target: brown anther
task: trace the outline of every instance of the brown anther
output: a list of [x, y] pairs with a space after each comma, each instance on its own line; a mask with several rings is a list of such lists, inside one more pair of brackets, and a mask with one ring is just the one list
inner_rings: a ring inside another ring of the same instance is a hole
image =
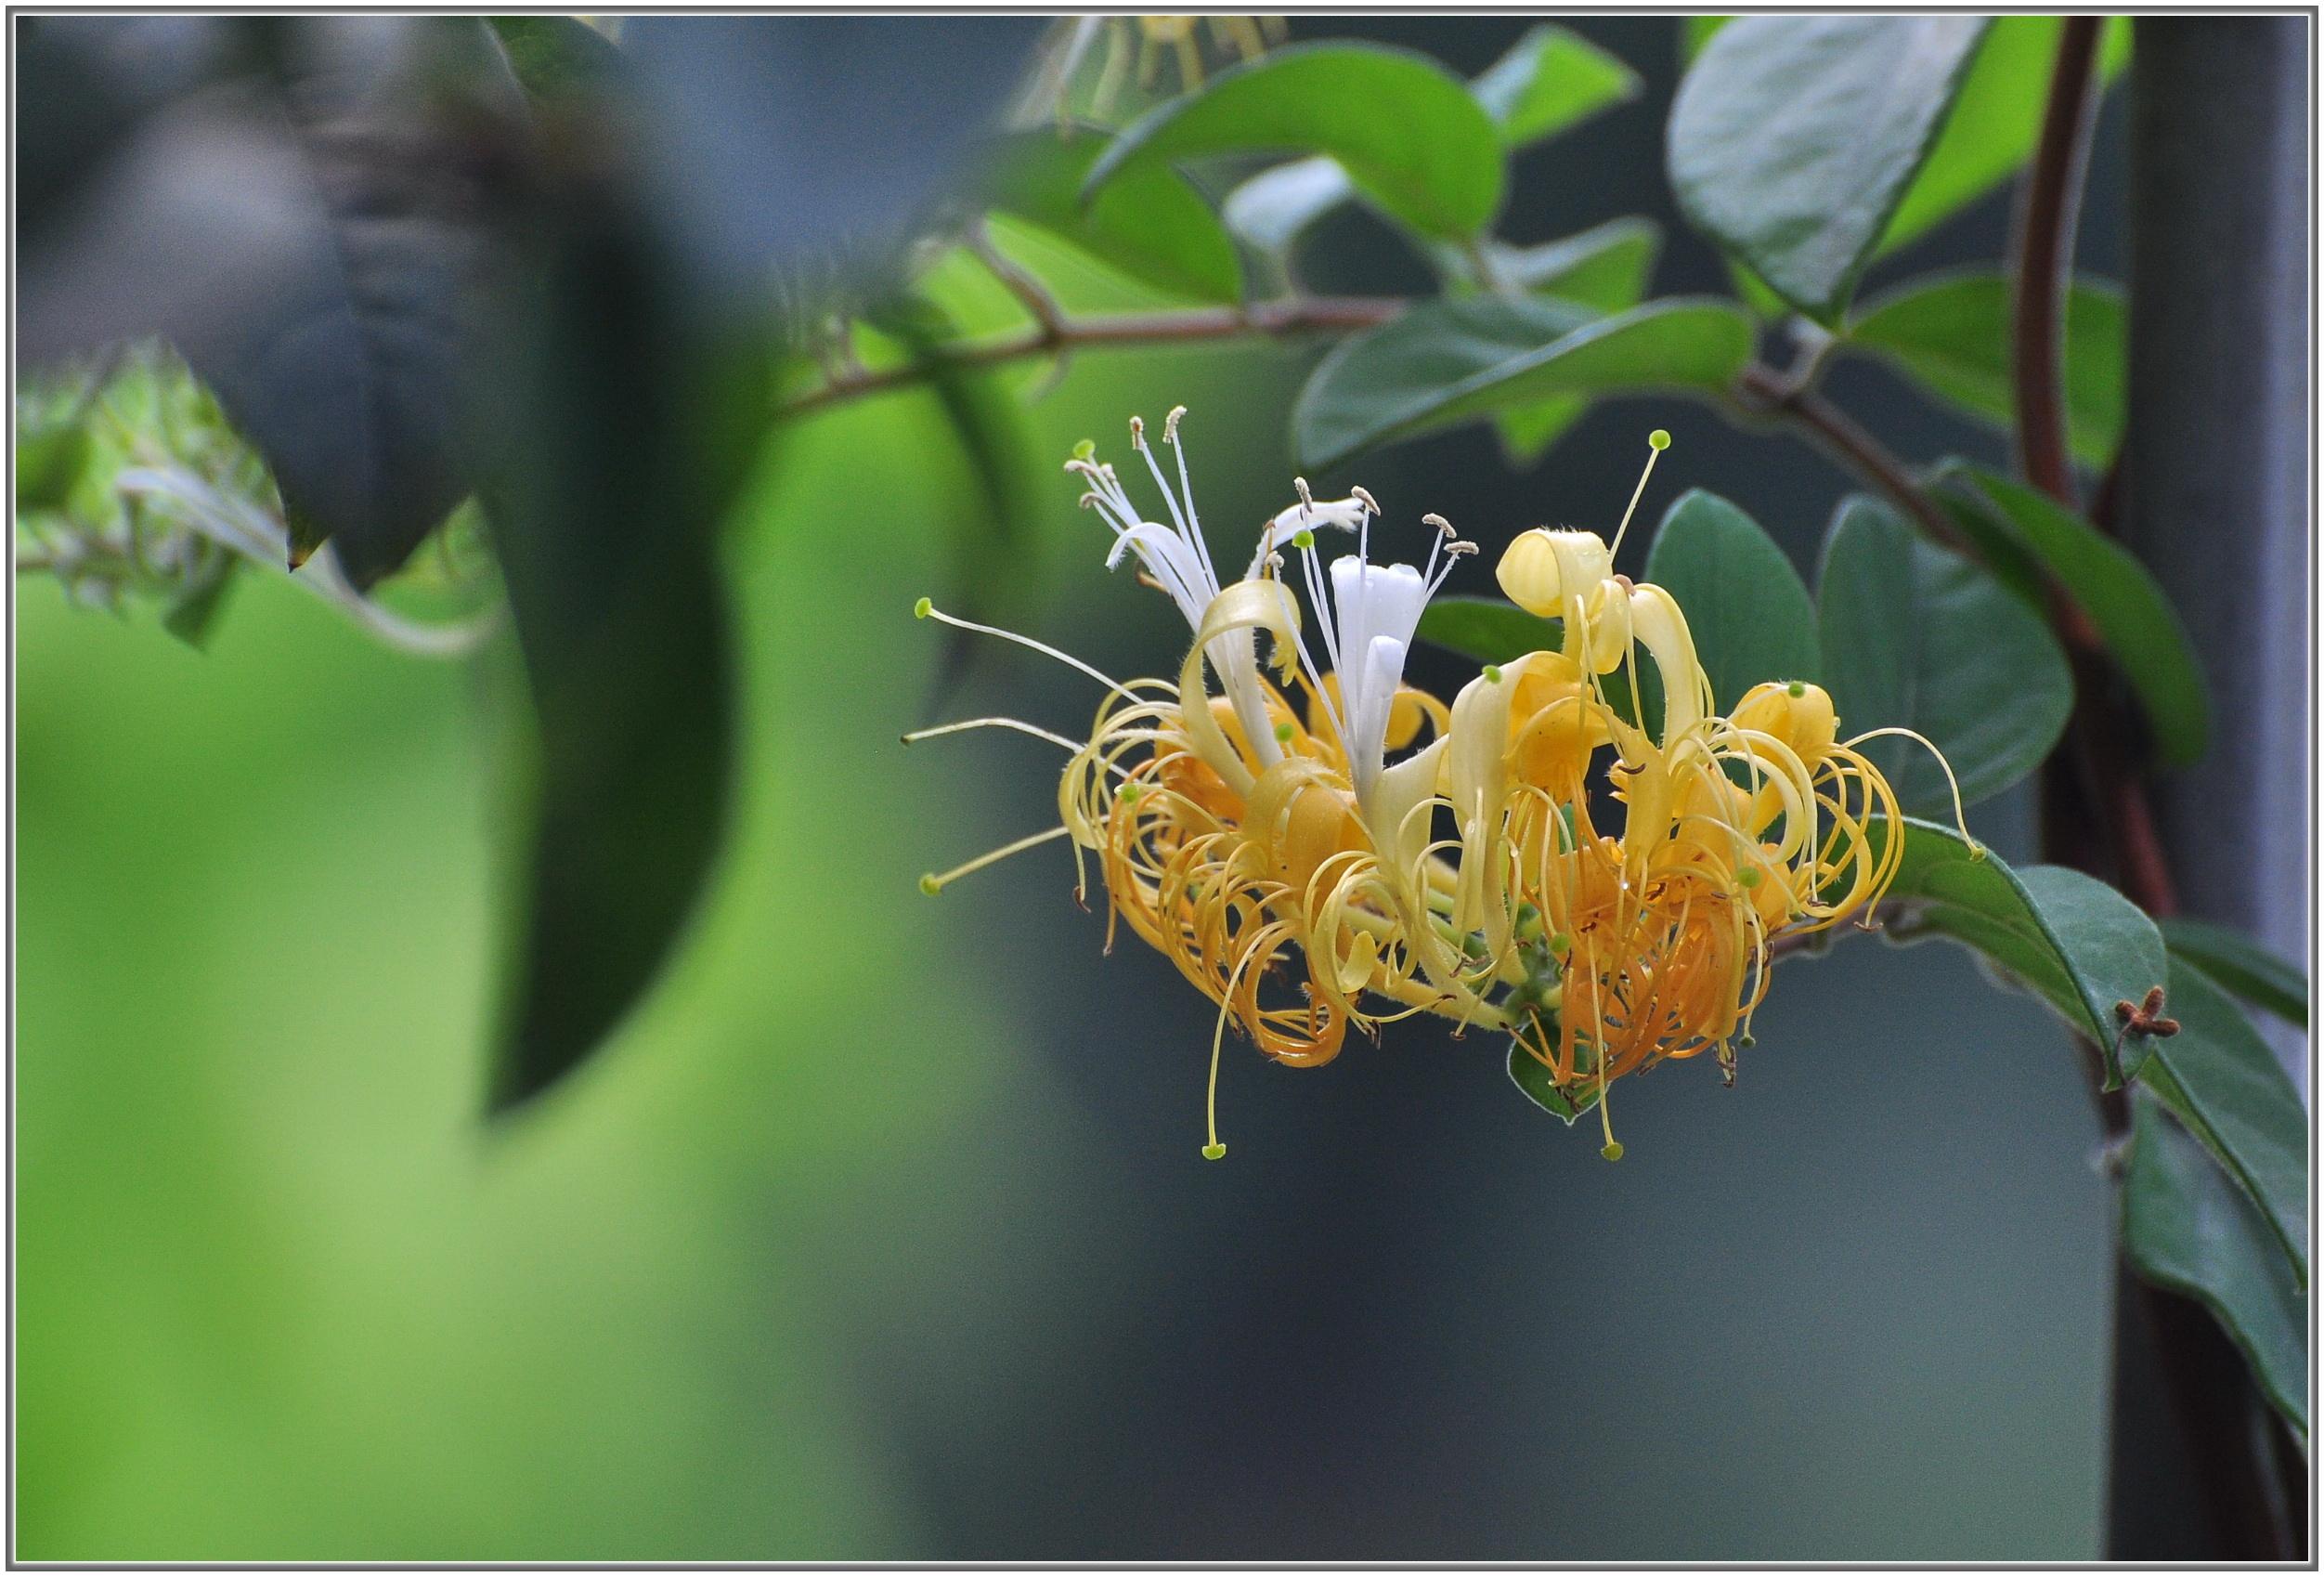
[[1313, 508], [1313, 500], [1309, 486], [1304, 476], [1294, 476], [1294, 488], [1299, 497], [1304, 512]]
[[2146, 1033], [2154, 1037], [2168, 1038], [2179, 1033], [2182, 1027], [2178, 1020], [2165, 1016], [2154, 1018], [2148, 1023]]
[[1635, 584], [1631, 579], [1625, 574], [1616, 573], [1612, 578], [1614, 581], [1619, 585], [1626, 593], [1634, 590]]
[[1144, 424], [1142, 417], [1134, 414], [1129, 420], [1129, 424], [1134, 448], [1140, 449], [1144, 448]]
[[1350, 490], [1351, 496], [1358, 501], [1374, 515], [1379, 515], [1383, 513], [1370, 494], [1361, 486], [1353, 486]]
[[1423, 515], [1422, 518], [1422, 524], [1436, 528], [1444, 537], [1452, 538], [1456, 535], [1454, 528], [1447, 519], [1440, 515], [1432, 513]]
[[1476, 543], [1457, 539], [1445, 544], [1443, 551], [1448, 557], [1476, 554], [1481, 551]]
[[1165, 419], [1164, 442], [1175, 445], [1177, 439], [1176, 435], [1179, 422], [1187, 413], [1187, 408], [1181, 404], [1171, 409]]

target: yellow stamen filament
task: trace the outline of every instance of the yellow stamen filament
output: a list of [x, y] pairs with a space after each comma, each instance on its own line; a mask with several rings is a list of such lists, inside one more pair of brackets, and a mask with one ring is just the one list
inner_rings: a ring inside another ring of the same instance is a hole
[[988, 853], [943, 873], [924, 875], [920, 880], [921, 891], [932, 896], [955, 880], [1022, 852], [1067, 835], [1070, 828], [1060, 826], [1017, 841]]

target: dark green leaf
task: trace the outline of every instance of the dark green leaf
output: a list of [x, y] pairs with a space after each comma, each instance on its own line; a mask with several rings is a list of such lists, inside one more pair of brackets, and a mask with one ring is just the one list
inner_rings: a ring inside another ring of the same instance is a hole
[[[1653, 389], [1714, 393], [1724, 388], [1751, 354], [1751, 321], [1728, 303], [1669, 298], [1603, 319], [1551, 301], [1480, 297], [1425, 303], [1381, 328], [1350, 337], [1319, 364], [1302, 394], [1293, 417], [1294, 447], [1308, 464], [1326, 465], [1374, 443], [1502, 411], [1535, 406], [1552, 397]], [[1577, 327], [1555, 334], [1561, 311]]]
[[15, 496], [18, 511], [61, 510], [87, 470], [93, 448], [85, 426], [75, 421], [40, 428], [19, 428], [17, 435]]
[[621, 81], [624, 70], [619, 48], [605, 35], [575, 16], [532, 14], [487, 18], [521, 85], [537, 105], [560, 108], [591, 102]]
[[1242, 270], [1232, 241], [1208, 203], [1175, 170], [1152, 165], [1123, 175], [1084, 204], [1081, 186], [1110, 140], [1102, 133], [1082, 127], [1064, 137], [1052, 127], [1015, 134], [996, 149], [980, 193], [991, 206], [1043, 229], [1131, 277], [1169, 293], [1204, 301], [1233, 302], [1242, 299]]
[[1512, 1080], [1523, 1093], [1538, 1106], [1571, 1126], [1579, 1116], [1597, 1106], [1600, 1091], [1585, 1088], [1577, 1101], [1552, 1082], [1547, 1066], [1513, 1039], [1507, 1058], [1507, 1068]]
[[2305, 1293], [2251, 1199], [2220, 1172], [2206, 1151], [2162, 1109], [2161, 1101], [2142, 1095], [2135, 1102], [2133, 1147], [2123, 1193], [2123, 1242], [2131, 1265], [2145, 1279], [2199, 1300], [2214, 1313], [2248, 1361], [2260, 1389], [2305, 1440], [2307, 1434], [2308, 1318]]
[[1198, 90], [1156, 108], [1123, 131], [1089, 173], [1084, 195], [1093, 196], [1123, 174], [1218, 153], [1289, 150], [1331, 155], [1380, 210], [1424, 235], [1455, 241], [1483, 231], [1498, 214], [1503, 195], [1503, 157], [1499, 130], [1462, 83], [1423, 55], [1370, 46], [1317, 45], [1291, 47], [1221, 72]]
[[[1634, 306], [1643, 295], [1660, 241], [1659, 228], [1645, 219], [1620, 217], [1572, 237], [1527, 247], [1510, 247], [1488, 241], [1485, 247], [1497, 280], [1610, 314]], [[1533, 463], [1590, 406], [1584, 396], [1561, 396], [1534, 405], [1502, 411], [1494, 418], [1507, 456], [1515, 466]]]
[[2012, 545], [2045, 567], [2085, 611], [2103, 637], [2146, 710], [2159, 759], [2167, 765], [2185, 765], [2201, 757], [2209, 742], [2209, 704], [2201, 671], [2185, 630], [2161, 586], [2134, 554], [2041, 493], [1980, 468], [1951, 463], [1939, 473], [1941, 480], [1974, 496], [1988, 527], [1999, 527]]
[[238, 561], [230, 556], [221, 556], [210, 573], [177, 594], [162, 613], [162, 626], [170, 634], [199, 650], [205, 647], [234, 580]]
[[[1897, 250], [2001, 184], [2023, 164], [2034, 149], [2062, 23], [2056, 16], [2005, 16], [1994, 19], [1963, 84], [1943, 129], [1882, 237], [1877, 255]], [[2101, 82], [2111, 79], [2127, 59], [2130, 41], [2129, 18], [2118, 17], [2108, 20], [2099, 61]]]
[[2167, 946], [2175, 956], [2188, 960], [2228, 991], [2304, 1029], [2309, 1022], [2309, 982], [2304, 970], [2279, 956], [2256, 939], [2232, 927], [2175, 915], [2158, 921]]
[[[2165, 982], [2167, 964], [2160, 935], [2146, 914], [2106, 884], [2064, 867], [2038, 866], [2016, 872], [1991, 852], [1975, 849], [1951, 828], [1907, 817], [1902, 864], [1882, 909], [1889, 937], [1903, 943], [1939, 935], [1968, 945], [2045, 1000], [2080, 1034], [2101, 1047], [2112, 1046], [2119, 1027], [2115, 1003], [2141, 1000], [2149, 989]], [[2133, 1039], [2123, 1049], [2123, 1073], [2133, 1075], [2153, 1042]], [[1876, 845], [1889, 834], [1889, 823], [1876, 818], [1871, 835]]]
[[1814, 608], [1804, 585], [1779, 546], [1743, 511], [1722, 498], [1696, 489], [1681, 496], [1665, 513], [1647, 557], [1644, 579], [1668, 590], [1684, 612], [1700, 662], [1710, 679], [1715, 704], [1722, 710], [1731, 709], [1752, 685], [1764, 681], [1818, 680], [1822, 666]]
[[1740, 257], [1785, 300], [1824, 323], [1837, 323], [1944, 120], [1988, 20], [1970, 16], [1759, 16], [1742, 18], [1716, 33], [1686, 74], [1673, 109], [1668, 136], [1668, 170], [1681, 208], [1695, 226]]
[[[1964, 802], [1972, 803], [2011, 786], [2038, 765], [2060, 735], [2073, 702], [2072, 677], [2062, 652], [2044, 621], [1981, 567], [1920, 539], [1906, 521], [1883, 502], [1857, 495], [1844, 502], [1826, 540], [1817, 594], [1824, 676], [1846, 735], [1881, 727], [1912, 728], [1939, 748], [1953, 769]], [[1928, 750], [1911, 740], [1889, 736], [1860, 747], [1883, 770], [1907, 813], [1949, 816], [1953, 798], [1944, 773]]]
[[1562, 642], [1562, 621], [1539, 618], [1497, 597], [1442, 596], [1433, 599], [1422, 614], [1417, 629], [1419, 638], [1486, 664], [1503, 664], [1534, 650], [1558, 650]]
[[[1512, 150], [1558, 134], [1600, 111], [1636, 95], [1639, 80], [1621, 61], [1564, 29], [1546, 24], [1530, 31], [1503, 58], [1468, 85], [1495, 124], [1505, 146]], [[1262, 253], [1285, 258], [1300, 235], [1325, 214], [1357, 195], [1355, 184], [1334, 158], [1324, 156], [1286, 163], [1249, 178], [1229, 194], [1223, 210], [1229, 228]]]
[[1505, 146], [1513, 150], [1554, 136], [1604, 110], [1638, 96], [1641, 80], [1622, 60], [1563, 27], [1544, 23], [1531, 28], [1503, 58], [1471, 83], [1473, 93], [1499, 127]]
[[2254, 1200], [2305, 1286], [2307, 1279], [2307, 1118], [2304, 1102], [2276, 1057], [2230, 997], [2195, 967], [2182, 959], [2170, 962], [2165, 1012], [2182, 1026], [2175, 1036], [2152, 1038], [2138, 1076], [2205, 1145]]
[[[2009, 281], [2000, 273], [1980, 271], [1916, 280], [1879, 299], [1848, 332], [1841, 345], [1876, 352], [1931, 393], [2005, 429], [2014, 422], [2014, 391], [2010, 365], [2012, 315]], [[2093, 467], [2108, 463], [2120, 443], [2124, 417], [2127, 350], [2125, 304], [2120, 287], [2103, 280], [2078, 280], [2068, 295], [2064, 345], [2065, 397], [2075, 458]]]

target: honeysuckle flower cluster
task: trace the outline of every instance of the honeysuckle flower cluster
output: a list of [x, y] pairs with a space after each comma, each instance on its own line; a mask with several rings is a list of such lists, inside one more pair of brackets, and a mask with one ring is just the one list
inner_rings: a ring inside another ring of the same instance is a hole
[[[1614, 1159], [1608, 1087], [1655, 1062], [1711, 1052], [1730, 1080], [1779, 945], [1868, 913], [1894, 878], [1902, 840], [1868, 835], [1868, 822], [1899, 815], [1889, 784], [1839, 730], [1830, 696], [1805, 681], [1759, 684], [1720, 714], [1681, 607], [1666, 590], [1614, 573], [1614, 542], [1590, 531], [1534, 529], [1518, 536], [1497, 566], [1500, 587], [1518, 606], [1558, 622], [1558, 645], [1485, 668], [1448, 703], [1405, 682], [1406, 659], [1426, 605], [1472, 545], [1430, 515], [1419, 564], [1374, 559], [1378, 503], [1363, 489], [1323, 502], [1294, 479], [1295, 500], [1266, 522], [1240, 578], [1223, 582], [1196, 513], [1180, 432], [1183, 407], [1162, 425], [1176, 486], [1136, 418], [1130, 442], [1160, 494], [1166, 520], [1148, 518], [1116, 471], [1085, 443], [1066, 466], [1111, 535], [1109, 567], [1132, 559], [1184, 615], [1192, 637], [1175, 678], [1118, 682], [1045, 644], [916, 605], [915, 613], [1032, 646], [1086, 673], [1106, 690], [1084, 739], [1008, 719], [980, 719], [905, 737], [1001, 725], [1046, 737], [1071, 752], [1058, 786], [1058, 826], [922, 881], [929, 893], [1000, 858], [1055, 838], [1071, 841], [1082, 895], [1094, 864], [1109, 906], [1108, 948], [1123, 927], [1165, 956], [1218, 1010], [1210, 1058], [1207, 1157], [1222, 1157], [1215, 1108], [1220, 1049], [1231, 1024], [1273, 1061], [1305, 1068], [1334, 1059], [1351, 1028], [1376, 1038], [1383, 1025], [1422, 1012], [1511, 1036], [1571, 1113], [1596, 1106]], [[1631, 512], [1668, 437], [1656, 431]]]

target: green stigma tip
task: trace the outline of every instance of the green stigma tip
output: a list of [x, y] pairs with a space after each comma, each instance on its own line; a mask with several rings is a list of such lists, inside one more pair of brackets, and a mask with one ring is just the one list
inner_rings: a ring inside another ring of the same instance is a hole
[[1205, 1159], [1214, 1161], [1224, 1158], [1227, 1153], [1227, 1146], [1222, 1142], [1213, 1142], [1202, 1146], [1201, 1154]]
[[1750, 1049], [1756, 1046], [1756, 1038], [1746, 1033], [1737, 1038], [1736, 1045], [1741, 1049]]
[[932, 599], [924, 595], [916, 600], [912, 608], [915, 619], [927, 619], [932, 611]]
[[923, 875], [919, 880], [919, 886], [922, 893], [932, 897], [941, 892], [942, 883], [933, 873]]
[[1500, 684], [1503, 678], [1501, 671], [1497, 665], [1487, 664], [1482, 671], [1484, 676], [1489, 683]]
[[1804, 697], [1806, 686], [1803, 682], [1792, 681], [1786, 687], [1788, 696], [1796, 698]]
[[1651, 431], [1648, 437], [1648, 443], [1653, 450], [1659, 451], [1669, 448], [1672, 440], [1669, 433], [1664, 429], [1657, 428]]
[[1602, 1156], [1609, 1162], [1618, 1162], [1624, 1155], [1624, 1146], [1617, 1140], [1609, 1140], [1601, 1150]]
[[1316, 539], [1311, 529], [1303, 528], [1294, 534], [1292, 540], [1293, 546], [1302, 550], [1309, 550], [1315, 546]]
[[1555, 955], [1562, 955], [1570, 949], [1570, 938], [1560, 932], [1549, 938], [1548, 945], [1550, 951]]
[[1760, 871], [1755, 867], [1746, 867], [1738, 872], [1736, 880], [1739, 886], [1746, 889], [1755, 888], [1760, 880]]
[[1275, 736], [1279, 743], [1288, 743], [1292, 737], [1295, 731], [1294, 726], [1290, 722], [1283, 722], [1276, 724], [1273, 731]]
[[1095, 440], [1085, 437], [1075, 444], [1071, 451], [1072, 459], [1085, 462], [1092, 459], [1096, 451]]
[[1116, 795], [1117, 801], [1123, 803], [1134, 802], [1142, 795], [1142, 787], [1135, 781], [1124, 784]]

